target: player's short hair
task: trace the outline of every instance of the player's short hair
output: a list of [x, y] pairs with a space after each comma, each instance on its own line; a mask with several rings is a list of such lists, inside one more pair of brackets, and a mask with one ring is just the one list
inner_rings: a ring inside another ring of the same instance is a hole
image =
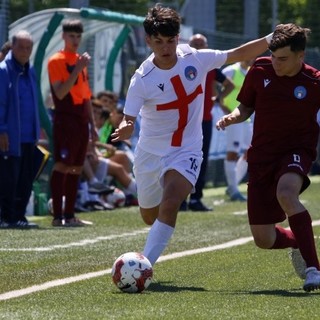
[[62, 27], [63, 32], [68, 32], [83, 33], [83, 25], [81, 21], [82, 20], [76, 19], [68, 19], [63, 22]]
[[181, 17], [179, 15], [174, 9], [167, 7], [162, 7], [161, 5], [157, 5], [152, 8], [150, 8], [146, 17], [143, 23], [144, 29], [147, 35], [152, 36], [156, 36], [160, 35], [168, 37], [173, 37], [179, 34], [180, 32]]
[[306, 46], [308, 36], [311, 31], [310, 29], [301, 27], [296, 25], [292, 23], [282, 24], [277, 25], [274, 31], [269, 47], [270, 51], [274, 51], [278, 49], [283, 47], [290, 46], [291, 51], [296, 52], [300, 51], [304, 51]]

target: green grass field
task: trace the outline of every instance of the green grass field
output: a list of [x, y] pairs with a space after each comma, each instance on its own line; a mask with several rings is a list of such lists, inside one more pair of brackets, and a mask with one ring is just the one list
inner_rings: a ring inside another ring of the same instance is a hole
[[[94, 223], [91, 227], [68, 229], [51, 227], [51, 217], [47, 216], [32, 217], [41, 227], [37, 230], [0, 230], [0, 319], [13, 320], [19, 319], [23, 320], [74, 319], [82, 320], [123, 319], [242, 319], [250, 320], [271, 319], [316, 319], [320, 317], [319, 292], [307, 293], [302, 290], [302, 281], [295, 275], [289, 259], [287, 250], [262, 250], [255, 247], [252, 241], [248, 240], [250, 236], [246, 214], [246, 204], [228, 202], [224, 193], [226, 188], [211, 188], [205, 190], [205, 201], [209, 206], [214, 203], [215, 211], [206, 213], [180, 212], [176, 230], [169, 246], [158, 263], [154, 267], [154, 281], [143, 294], [124, 294], [115, 287], [110, 277], [110, 269], [115, 259], [124, 252], [142, 250], [148, 229], [140, 217], [137, 207], [125, 208], [113, 211], [85, 213], [78, 216]], [[312, 186], [300, 197], [312, 215], [314, 221], [320, 220], [319, 200], [320, 188], [320, 176], [312, 177]], [[217, 246], [238, 239], [245, 239], [243, 244], [217, 250]], [[314, 226], [316, 242], [320, 254], [320, 226]], [[180, 258], [169, 254], [181, 252]], [[190, 255], [183, 255], [184, 251]]]

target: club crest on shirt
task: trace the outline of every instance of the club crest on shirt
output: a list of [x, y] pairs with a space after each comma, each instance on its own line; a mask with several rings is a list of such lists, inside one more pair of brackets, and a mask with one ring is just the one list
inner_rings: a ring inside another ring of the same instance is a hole
[[272, 81], [268, 79], [264, 79], [264, 88], [266, 88], [270, 83]]
[[298, 99], [304, 99], [306, 97], [307, 93], [307, 92], [306, 88], [302, 86], [299, 86], [295, 88], [294, 91], [294, 96]]
[[197, 76], [197, 69], [193, 66], [187, 66], [185, 69], [185, 75], [186, 79], [191, 81], [195, 79]]

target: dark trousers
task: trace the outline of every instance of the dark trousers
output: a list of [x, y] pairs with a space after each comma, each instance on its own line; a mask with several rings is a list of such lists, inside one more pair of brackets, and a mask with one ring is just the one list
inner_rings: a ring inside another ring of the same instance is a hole
[[206, 181], [206, 174], [208, 159], [212, 133], [212, 122], [211, 120], [209, 121], [203, 121], [202, 123], [203, 137], [203, 145], [202, 149], [203, 153], [203, 162], [202, 162], [200, 171], [198, 179], [195, 186], [195, 193], [194, 193], [190, 195], [190, 199], [196, 200], [200, 200], [203, 196], [203, 191]]
[[23, 143], [21, 146], [21, 157], [15, 157], [11, 156], [7, 157], [0, 156], [0, 200], [1, 220], [11, 223], [13, 223], [24, 218], [26, 212], [26, 208], [32, 191], [34, 171], [33, 169], [34, 157], [34, 144], [30, 143]]

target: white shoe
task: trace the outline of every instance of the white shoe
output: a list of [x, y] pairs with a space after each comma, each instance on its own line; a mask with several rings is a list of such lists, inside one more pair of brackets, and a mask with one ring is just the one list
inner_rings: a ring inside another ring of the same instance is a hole
[[303, 289], [308, 292], [315, 290], [320, 289], [320, 272], [314, 267], [310, 267], [305, 270], [306, 275], [306, 279], [303, 286]]
[[306, 278], [306, 271], [305, 273], [306, 267], [307, 269], [306, 263], [301, 254], [299, 249], [292, 248], [289, 252], [289, 256], [290, 258], [295, 271], [299, 278], [304, 279]]

